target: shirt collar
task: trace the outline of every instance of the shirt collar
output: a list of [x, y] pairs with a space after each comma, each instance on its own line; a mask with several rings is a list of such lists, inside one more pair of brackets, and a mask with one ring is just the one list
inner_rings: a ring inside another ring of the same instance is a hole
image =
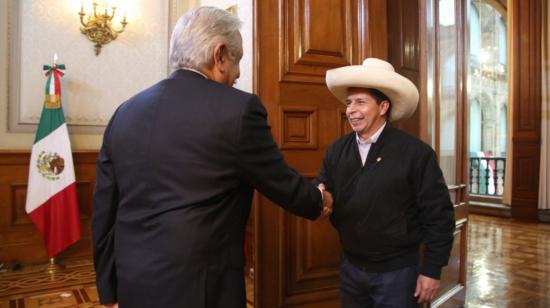
[[184, 70], [191, 71], [203, 76], [204, 78], [209, 79], [208, 76], [201, 72], [197, 70], [190, 68], [181, 68]]
[[368, 139], [364, 141], [361, 140], [358, 133], [356, 133], [356, 139], [358, 144], [362, 145], [367, 144], [376, 143], [386, 125], [387, 122], [384, 122], [384, 124]]

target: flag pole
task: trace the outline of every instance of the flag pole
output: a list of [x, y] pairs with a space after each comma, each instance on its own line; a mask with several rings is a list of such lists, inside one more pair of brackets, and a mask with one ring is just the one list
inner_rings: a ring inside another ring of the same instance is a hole
[[45, 272], [50, 275], [53, 276], [59, 272], [60, 271], [64, 269], [64, 266], [60, 264], [57, 263], [55, 257], [51, 257], [53, 258], [50, 258], [48, 263], [45, 268]]
[[47, 78], [44, 90], [45, 97], [40, 119], [32, 149], [29, 167], [29, 176], [26, 199], [25, 210], [29, 217], [35, 224], [42, 235], [49, 261], [45, 268], [45, 272], [53, 275], [64, 267], [57, 264], [55, 258], [59, 253], [80, 240], [81, 232], [75, 175], [69, 136], [61, 101], [61, 79], [64, 75], [65, 65], [59, 64], [57, 54], [54, 54], [52, 66], [48, 65], [43, 65], [44, 74]]

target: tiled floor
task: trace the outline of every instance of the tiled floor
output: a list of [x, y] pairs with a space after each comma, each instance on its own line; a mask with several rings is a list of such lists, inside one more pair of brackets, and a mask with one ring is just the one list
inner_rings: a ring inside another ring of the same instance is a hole
[[[550, 224], [533, 224], [518, 222], [509, 219], [470, 215], [467, 281], [467, 308], [511, 307], [524, 308], [550, 307]], [[0, 308], [40, 308], [79, 307], [100, 307], [94, 283], [95, 277], [91, 261], [84, 260], [68, 264], [66, 269], [53, 276], [45, 273], [42, 267], [32, 267], [13, 272], [0, 273]], [[247, 296], [251, 296], [250, 280], [247, 280]]]

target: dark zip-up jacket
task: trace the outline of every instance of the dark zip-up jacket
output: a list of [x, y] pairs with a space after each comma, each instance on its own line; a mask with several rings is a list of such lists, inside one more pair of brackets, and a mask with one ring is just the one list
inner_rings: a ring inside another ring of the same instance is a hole
[[[387, 125], [377, 141], [372, 145], [364, 166], [362, 166], [355, 132], [345, 135], [329, 146], [324, 158], [323, 166], [317, 181], [325, 183], [327, 190], [333, 193], [335, 202], [331, 222], [338, 231], [345, 255], [351, 263], [366, 271], [375, 272], [386, 272], [420, 264], [420, 274], [439, 280], [442, 266], [447, 265], [452, 245], [455, 226], [454, 210], [446, 184], [432, 148], [418, 139]], [[424, 244], [423, 257], [419, 259], [419, 248], [422, 241]]]

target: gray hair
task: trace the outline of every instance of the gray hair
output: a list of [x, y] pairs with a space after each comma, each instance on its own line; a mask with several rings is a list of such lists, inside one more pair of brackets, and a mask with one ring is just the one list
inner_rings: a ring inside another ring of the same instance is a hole
[[175, 69], [184, 68], [200, 69], [204, 67], [212, 64], [214, 48], [219, 44], [223, 44], [227, 47], [230, 57], [240, 59], [242, 56], [242, 44], [239, 38], [239, 30], [242, 22], [236, 17], [227, 11], [213, 7], [202, 6], [194, 9], [179, 18], [172, 33], [170, 45], [169, 58], [170, 66]]

